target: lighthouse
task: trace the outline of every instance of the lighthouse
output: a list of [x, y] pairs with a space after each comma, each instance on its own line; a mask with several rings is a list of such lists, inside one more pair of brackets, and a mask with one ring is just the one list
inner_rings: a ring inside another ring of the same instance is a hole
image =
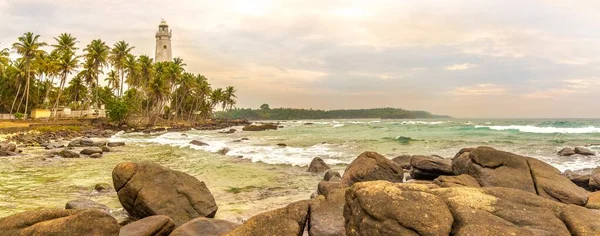
[[155, 62], [159, 62], [170, 61], [172, 60], [172, 56], [171, 39], [172, 33], [169, 28], [164, 18], [159, 25], [159, 28], [155, 35], [156, 41]]

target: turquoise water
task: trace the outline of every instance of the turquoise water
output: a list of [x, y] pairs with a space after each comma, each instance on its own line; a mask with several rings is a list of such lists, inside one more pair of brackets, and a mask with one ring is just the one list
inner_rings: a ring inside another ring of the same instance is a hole
[[[206, 142], [209, 146], [200, 147], [190, 146], [194, 149], [215, 152], [225, 148], [231, 150], [226, 154], [233, 158], [244, 158], [269, 164], [285, 164], [307, 166], [314, 157], [322, 157], [329, 164], [347, 164], [363, 151], [376, 151], [391, 158], [401, 154], [419, 154], [430, 155], [435, 154], [446, 157], [452, 157], [460, 148], [479, 146], [483, 145], [538, 158], [551, 164], [562, 170], [595, 167], [600, 158], [578, 156], [560, 157], [555, 154], [564, 146], [586, 146], [596, 152], [600, 151], [600, 120], [588, 119], [435, 119], [409, 120], [359, 120], [319, 120], [281, 121], [282, 128], [278, 130], [255, 132], [237, 132], [233, 134], [220, 134], [216, 131], [191, 131], [180, 133], [170, 133], [153, 135], [127, 134], [118, 135], [112, 139], [130, 142], [157, 143], [183, 147], [189, 147], [189, 141], [196, 139]], [[278, 147], [277, 143], [285, 143], [287, 147]], [[247, 141], [235, 141], [246, 137]]]

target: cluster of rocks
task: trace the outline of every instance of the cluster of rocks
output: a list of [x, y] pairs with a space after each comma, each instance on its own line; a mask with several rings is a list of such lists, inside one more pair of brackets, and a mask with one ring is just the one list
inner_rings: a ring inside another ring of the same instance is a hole
[[272, 123], [263, 123], [265, 124], [248, 125], [243, 127], [242, 130], [245, 131], [259, 131], [272, 130], [276, 130], [280, 127], [276, 124]]
[[591, 150], [584, 147], [577, 147], [573, 148], [571, 147], [564, 147], [564, 148], [560, 150], [557, 154], [560, 156], [570, 156], [578, 154], [580, 155], [589, 156], [595, 156], [595, 152]]
[[[105, 140], [97, 141], [93, 141], [92, 139], [84, 138], [71, 140], [65, 148], [64, 144], [55, 142], [42, 144], [45, 148], [51, 150], [48, 154], [48, 156], [53, 156], [57, 155], [66, 158], [79, 158], [83, 155], [92, 158], [101, 158], [103, 153], [110, 152], [112, 147], [124, 146], [126, 144], [123, 142], [109, 142]], [[59, 148], [64, 148], [57, 152], [56, 149], [61, 149]]]
[[43, 146], [48, 143], [53, 142], [64, 140], [70, 140], [78, 137], [97, 138], [107, 138], [112, 136], [117, 133], [112, 130], [90, 129], [92, 130], [79, 131], [65, 130], [55, 131], [33, 132], [26, 132], [18, 133], [8, 138], [10, 141], [27, 146]]
[[[112, 170], [113, 185], [122, 206], [134, 220], [123, 227], [99, 205], [84, 201], [69, 202], [67, 210], [44, 210], [21, 213], [0, 219], [0, 231], [13, 235], [43, 234], [54, 235], [252, 235], [429, 235], [600, 235], [600, 221], [593, 220], [600, 216], [600, 192], [588, 192], [569, 179], [577, 177], [575, 173], [562, 174], [555, 168], [537, 159], [501, 151], [488, 147], [461, 149], [452, 160], [433, 156], [401, 156], [391, 160], [375, 152], [364, 152], [349, 164], [342, 175], [330, 169], [322, 159], [316, 157], [308, 168], [310, 172], [325, 173], [314, 198], [294, 202], [285, 207], [258, 214], [239, 224], [213, 218], [218, 209], [215, 199], [203, 182], [187, 174], [148, 162], [135, 163], [131, 162], [120, 163]], [[590, 171], [588, 185], [600, 187], [600, 168]]]
[[7, 156], [16, 156], [23, 151], [18, 149], [16, 144], [14, 143], [4, 142], [0, 142], [0, 157]]

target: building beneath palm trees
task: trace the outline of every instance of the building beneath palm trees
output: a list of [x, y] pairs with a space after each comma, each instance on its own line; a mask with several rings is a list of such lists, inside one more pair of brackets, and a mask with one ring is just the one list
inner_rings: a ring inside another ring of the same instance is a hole
[[168, 26], [165, 20], [163, 19], [160, 24], [157, 32], [155, 36], [156, 38], [155, 62], [159, 62], [170, 61], [172, 60], [172, 52], [171, 41], [172, 31], [170, 31]]

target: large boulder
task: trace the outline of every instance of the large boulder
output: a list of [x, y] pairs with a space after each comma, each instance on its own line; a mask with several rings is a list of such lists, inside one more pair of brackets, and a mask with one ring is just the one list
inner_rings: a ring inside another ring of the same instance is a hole
[[319, 157], [315, 157], [311, 162], [307, 171], [309, 172], [316, 173], [321, 173], [326, 171], [330, 169], [330, 167]]
[[452, 162], [448, 159], [443, 159], [431, 157], [419, 156], [415, 156], [411, 158], [410, 165], [412, 166], [411, 175], [412, 179], [425, 180], [432, 180], [442, 175], [454, 175], [452, 167]]
[[155, 216], [150, 216], [134, 222], [128, 224], [122, 227], [120, 231], [119, 236], [167, 236], [175, 229], [175, 225], [173, 220], [167, 216], [161, 215], [157, 215]]
[[357, 182], [381, 180], [384, 180], [392, 182], [402, 182], [404, 173], [401, 167], [396, 163], [375, 152], [364, 152], [349, 164], [344, 173], [341, 180], [341, 187], [350, 186]]
[[588, 196], [586, 191], [576, 185], [563, 175], [555, 168], [548, 164], [533, 158], [501, 151], [488, 147], [479, 147], [468, 152], [464, 152], [459, 156], [453, 159], [453, 168], [456, 175], [467, 174], [475, 178], [482, 187], [504, 187], [517, 189], [537, 194], [547, 198], [570, 204], [585, 205]]
[[566, 147], [562, 149], [558, 152], [558, 155], [563, 156], [571, 156], [576, 154], [574, 150], [572, 150], [574, 149], [570, 147]]
[[197, 179], [185, 173], [167, 168], [154, 163], [148, 162], [135, 163], [131, 162], [125, 162], [117, 165], [113, 170], [112, 174], [114, 187], [118, 194], [119, 199], [122, 205], [133, 218], [142, 218], [154, 215], [165, 215], [173, 219], [177, 226], [197, 217], [214, 217], [218, 209], [213, 196], [205, 184]]
[[590, 156], [594, 156], [595, 154], [596, 153], [591, 150], [584, 147], [575, 147], [574, 152], [580, 155]]
[[590, 189], [595, 190], [596, 190], [600, 189], [600, 167], [596, 167], [591, 173], [588, 182]]
[[338, 171], [330, 170], [328, 170], [324, 175], [323, 180], [325, 181], [329, 181], [333, 179], [333, 178], [337, 178], [341, 179], [341, 176]]
[[169, 236], [196, 236], [200, 235], [205, 236], [219, 236], [230, 231], [239, 226], [239, 224], [231, 222], [224, 220], [208, 218], [201, 217], [190, 221], [182, 225], [174, 230]]
[[13, 215], [0, 219], [0, 235], [42, 235], [65, 236], [85, 236], [89, 235], [102, 236], [114, 236], [119, 234], [119, 225], [116, 219], [102, 211], [93, 209], [87, 210], [42, 210], [25, 212]]
[[288, 206], [256, 215], [247, 220], [244, 224], [225, 234], [225, 236], [252, 235], [252, 236], [267, 235], [302, 235], [306, 224], [309, 211], [309, 200], [305, 200], [289, 204]]
[[82, 150], [81, 150], [80, 154], [87, 155], [98, 154], [102, 154], [103, 152], [101, 148], [99, 147], [88, 147], [90, 148], [85, 148]]
[[0, 143], [0, 151], [15, 152], [17, 148], [17, 147], [15, 143], [1, 142]]
[[397, 163], [399, 165], [404, 169], [410, 169], [411, 167], [411, 160], [413, 156], [411, 155], [402, 155], [395, 157], [391, 160]]
[[73, 200], [68, 202], [65, 206], [65, 209], [77, 209], [81, 210], [86, 209], [96, 209], [101, 210], [105, 212], [110, 213], [110, 210], [106, 205], [98, 203], [88, 199], [76, 199], [78, 200]]
[[348, 188], [343, 188], [341, 189], [337, 189], [332, 191], [326, 196], [321, 195], [312, 200], [310, 204], [310, 214], [308, 222], [308, 227], [309, 235], [314, 236], [336, 236], [341, 235], [345, 232], [344, 227], [344, 219], [343, 215], [345, 202], [345, 193]]
[[481, 187], [477, 181], [476, 179], [471, 176], [466, 174], [461, 174], [463, 175], [453, 176], [440, 176], [433, 181], [434, 184], [436, 184], [441, 187]]
[[273, 130], [277, 130], [278, 128], [279, 127], [275, 124], [269, 123], [265, 124], [255, 125], [248, 125], [242, 128], [243, 131], [258, 131]]
[[354, 184], [346, 193], [345, 198], [346, 203], [344, 211], [345, 225], [345, 232], [348, 236], [371, 235], [449, 235], [453, 222], [453, 216], [442, 199], [430, 193], [427, 187], [417, 184], [396, 184], [385, 181], [373, 181]]

